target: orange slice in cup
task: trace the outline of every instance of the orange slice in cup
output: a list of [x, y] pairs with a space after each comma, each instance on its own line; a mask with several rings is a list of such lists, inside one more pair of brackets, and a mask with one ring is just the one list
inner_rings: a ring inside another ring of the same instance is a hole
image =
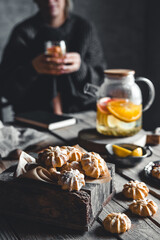
[[142, 148], [139, 147], [135, 149], [132, 151], [132, 156], [137, 157], [144, 155], [143, 154]]
[[124, 99], [121, 99], [117, 100], [116, 98], [116, 101], [109, 101], [107, 104], [107, 108], [111, 114], [112, 114], [119, 119], [126, 122], [132, 122], [138, 120], [141, 116], [142, 111], [142, 107], [141, 103], [140, 105], [133, 104], [133, 103], [129, 101]]
[[127, 156], [131, 155], [132, 151], [117, 145], [114, 145], [112, 146], [114, 154], [118, 156], [119, 157], [129, 157]]

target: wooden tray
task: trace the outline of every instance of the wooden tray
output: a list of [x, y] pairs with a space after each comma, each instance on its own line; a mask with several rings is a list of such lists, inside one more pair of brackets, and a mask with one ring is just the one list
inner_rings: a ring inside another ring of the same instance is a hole
[[80, 146], [84, 148], [88, 151], [93, 151], [97, 152], [101, 154], [105, 154], [106, 153], [106, 149], [105, 148], [106, 144], [112, 143], [116, 144], [117, 143], [131, 143], [136, 144], [142, 146], [144, 146], [146, 142], [146, 132], [143, 130], [141, 130], [136, 134], [132, 136], [128, 137], [111, 137], [103, 135], [97, 132], [95, 128], [88, 128], [90, 129], [85, 129], [80, 131], [78, 135], [78, 142]]
[[83, 230], [88, 230], [96, 219], [102, 210], [105, 205], [110, 201], [113, 196], [115, 192], [115, 169], [114, 164], [107, 164], [112, 178], [110, 182], [101, 184], [93, 184], [87, 183], [79, 192], [75, 191], [71, 192], [65, 191], [58, 186], [29, 179], [15, 179], [13, 176], [16, 166], [11, 167], [1, 174], [0, 175], [0, 187], [1, 191], [0, 204], [0, 213], [25, 219], [34, 220], [55, 225], [60, 226], [67, 228]]

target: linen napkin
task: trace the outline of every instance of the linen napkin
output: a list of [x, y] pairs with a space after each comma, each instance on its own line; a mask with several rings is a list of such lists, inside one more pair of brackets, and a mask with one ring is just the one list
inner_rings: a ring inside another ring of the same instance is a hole
[[15, 177], [21, 177], [28, 178], [32, 179], [46, 182], [51, 183], [53, 182], [52, 176], [51, 176], [50, 172], [46, 169], [40, 166], [36, 163], [36, 159], [31, 156], [23, 151], [22, 152], [20, 155], [18, 165], [15, 173]]
[[0, 120], [0, 153], [1, 157], [7, 157], [9, 153], [16, 149], [22, 149], [22, 150], [29, 146], [37, 143], [47, 138], [46, 134], [31, 128], [18, 128], [13, 126], [3, 125], [3, 124]]

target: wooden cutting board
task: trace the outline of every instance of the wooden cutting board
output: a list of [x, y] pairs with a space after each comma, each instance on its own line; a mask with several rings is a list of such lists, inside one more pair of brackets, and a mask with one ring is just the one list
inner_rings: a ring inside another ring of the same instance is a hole
[[106, 144], [126, 143], [130, 143], [135, 144], [142, 146], [144, 146], [146, 143], [146, 132], [143, 130], [141, 130], [136, 134], [132, 136], [128, 137], [111, 137], [103, 135], [97, 132], [95, 128], [88, 128], [90, 129], [85, 129], [79, 132], [78, 137], [78, 141], [79, 145], [88, 151], [93, 151], [97, 152], [101, 154], [105, 154], [106, 152], [105, 148]]

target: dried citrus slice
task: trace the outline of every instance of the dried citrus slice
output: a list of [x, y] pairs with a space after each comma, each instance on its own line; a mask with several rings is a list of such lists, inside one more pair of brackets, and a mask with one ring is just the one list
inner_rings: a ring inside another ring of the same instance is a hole
[[131, 155], [137, 157], [144, 155], [143, 154], [142, 148], [139, 147], [133, 150]]
[[114, 101], [110, 101], [107, 103], [107, 107], [110, 113], [111, 113], [116, 117], [121, 120], [126, 122], [130, 122], [138, 120], [140, 118], [142, 111], [142, 105], [136, 105], [131, 102], [124, 99], [122, 99]]
[[112, 146], [114, 154], [118, 156], [119, 157], [126, 157], [132, 154], [132, 151], [129, 150], [125, 148], [121, 147], [117, 145], [114, 145]]

